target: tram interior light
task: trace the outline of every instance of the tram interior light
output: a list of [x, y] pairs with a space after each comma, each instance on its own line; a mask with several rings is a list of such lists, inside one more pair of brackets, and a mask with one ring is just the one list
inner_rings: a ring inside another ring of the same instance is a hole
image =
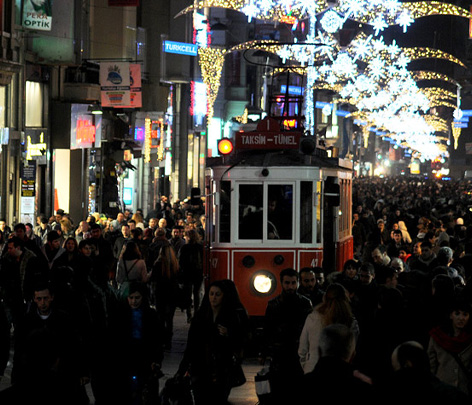
[[232, 152], [233, 150], [233, 144], [231, 140], [227, 138], [222, 138], [222, 139], [218, 141], [218, 150], [221, 155], [226, 155]]
[[253, 284], [254, 289], [259, 293], [264, 294], [268, 293], [272, 289], [272, 285], [273, 281], [272, 280], [268, 275], [264, 274], [259, 274], [254, 277]]

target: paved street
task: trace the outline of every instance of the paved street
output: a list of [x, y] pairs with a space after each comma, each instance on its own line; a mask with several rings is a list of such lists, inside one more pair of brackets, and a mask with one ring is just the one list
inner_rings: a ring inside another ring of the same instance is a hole
[[[177, 309], [174, 320], [174, 335], [172, 349], [171, 351], [166, 351], [163, 366], [164, 377], [160, 381], [160, 388], [164, 386], [166, 380], [171, 377], [176, 373], [186, 345], [187, 335], [189, 326], [186, 321], [186, 314]], [[255, 405], [258, 401], [255, 391], [254, 380], [254, 376], [261, 367], [257, 362], [257, 359], [246, 359], [243, 365], [247, 381], [243, 386], [233, 389], [230, 396], [229, 401], [231, 405]], [[0, 390], [4, 389], [10, 385], [11, 364], [10, 363], [0, 384]], [[87, 387], [90, 399], [93, 405], [93, 396], [89, 384]]]

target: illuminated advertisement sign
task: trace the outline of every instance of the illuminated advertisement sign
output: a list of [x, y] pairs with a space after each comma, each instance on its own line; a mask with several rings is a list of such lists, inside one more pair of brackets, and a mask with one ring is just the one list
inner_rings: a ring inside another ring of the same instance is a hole
[[193, 13], [193, 43], [197, 45], [201, 48], [207, 48], [211, 43], [210, 26], [206, 17], [202, 14], [198, 13]]
[[101, 123], [102, 119], [100, 115], [94, 115], [88, 111], [88, 104], [72, 104], [71, 111], [71, 136], [70, 149], [74, 149], [91, 148], [92, 146], [99, 147], [96, 143], [100, 143]]
[[201, 82], [197, 82], [191, 81], [191, 94], [190, 113], [194, 118], [194, 126], [203, 126], [204, 122], [204, 119], [207, 114], [207, 87], [205, 83]]
[[52, 0], [24, 0], [23, 5], [23, 11], [22, 26], [28, 29], [44, 31], [51, 31], [52, 23]]
[[184, 43], [169, 41], [164, 41], [164, 52], [177, 54], [184, 55], [197, 56], [198, 54], [198, 46], [194, 44]]

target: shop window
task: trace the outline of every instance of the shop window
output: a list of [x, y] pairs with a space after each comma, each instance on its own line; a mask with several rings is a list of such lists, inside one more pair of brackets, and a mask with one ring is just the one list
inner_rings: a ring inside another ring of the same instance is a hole
[[25, 123], [26, 127], [32, 127], [43, 128], [43, 86], [41, 83], [29, 81], [26, 81], [26, 105], [25, 109], [26, 121]]

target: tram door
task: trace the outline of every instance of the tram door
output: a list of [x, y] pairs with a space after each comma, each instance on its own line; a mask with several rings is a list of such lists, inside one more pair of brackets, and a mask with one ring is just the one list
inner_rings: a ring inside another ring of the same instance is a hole
[[323, 216], [323, 261], [322, 265], [325, 275], [337, 270], [336, 255], [336, 243], [338, 239], [338, 232], [337, 213], [340, 203], [340, 189], [339, 184], [335, 183], [336, 178], [332, 176], [328, 176], [324, 183]]

